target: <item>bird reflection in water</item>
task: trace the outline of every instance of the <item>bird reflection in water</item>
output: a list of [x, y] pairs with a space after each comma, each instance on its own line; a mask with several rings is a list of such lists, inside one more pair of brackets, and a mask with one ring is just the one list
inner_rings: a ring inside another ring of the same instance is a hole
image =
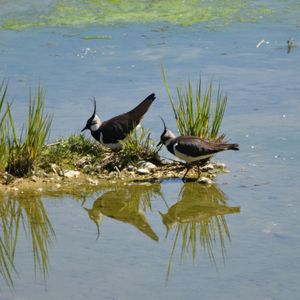
[[172, 247], [167, 273], [167, 279], [169, 276], [173, 257], [177, 247], [181, 248], [181, 258], [191, 255], [194, 262], [198, 252], [208, 254], [209, 258], [215, 263], [214, 247], [220, 249], [223, 260], [225, 259], [226, 255], [225, 243], [231, 241], [230, 232], [226, 222], [225, 215], [240, 212], [240, 207], [230, 207], [226, 205], [227, 200], [225, 194], [219, 189], [217, 185], [202, 185], [196, 182], [192, 183], [184, 183], [178, 197], [178, 201], [168, 209], [166, 213], [159, 212], [167, 231], [166, 238], [171, 230], [175, 230], [175, 238]]
[[112, 218], [119, 221], [127, 223], [132, 225], [145, 234], [153, 240], [157, 241], [160, 240], [147, 221], [145, 214], [146, 210], [152, 210], [151, 203], [151, 198], [156, 194], [160, 194], [160, 188], [159, 184], [150, 184], [148, 185], [136, 184], [121, 187], [117, 187], [114, 189], [106, 192], [94, 201], [92, 208], [83, 208], [88, 212], [89, 218], [97, 225], [97, 238], [99, 238], [100, 232], [100, 226], [104, 216]]

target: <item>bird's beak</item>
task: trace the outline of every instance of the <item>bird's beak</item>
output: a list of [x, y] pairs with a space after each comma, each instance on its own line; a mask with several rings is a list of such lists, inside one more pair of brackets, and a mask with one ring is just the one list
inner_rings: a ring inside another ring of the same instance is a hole
[[86, 130], [87, 129], [88, 129], [86, 125], [81, 131], [82, 132]]
[[155, 146], [157, 147], [163, 144], [162, 143], [160, 140], [159, 143]]

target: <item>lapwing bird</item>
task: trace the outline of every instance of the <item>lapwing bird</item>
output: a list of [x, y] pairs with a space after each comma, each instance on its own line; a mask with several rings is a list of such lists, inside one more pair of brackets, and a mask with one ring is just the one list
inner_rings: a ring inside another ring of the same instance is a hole
[[201, 161], [205, 161], [212, 157], [216, 153], [221, 151], [230, 150], [239, 150], [239, 144], [230, 144], [210, 141], [202, 139], [196, 136], [180, 136], [176, 137], [174, 133], [166, 127], [164, 120], [162, 119], [164, 130], [160, 138], [160, 141], [157, 146], [164, 144], [170, 153], [171, 153], [180, 159], [185, 161], [187, 169], [182, 179], [184, 181], [186, 176], [188, 172], [191, 168], [193, 163], [197, 164], [198, 172], [198, 177], [200, 177], [200, 170], [199, 165]]
[[144, 100], [134, 108], [126, 113], [119, 115], [108, 120], [103, 122], [96, 113], [96, 102], [94, 99], [94, 111], [91, 117], [87, 121], [86, 126], [81, 130], [83, 131], [87, 129], [91, 130], [91, 135], [99, 142], [105, 146], [111, 149], [116, 150], [122, 148], [120, 141], [124, 140], [130, 133], [134, 129], [138, 126], [143, 117], [148, 110], [150, 106], [155, 99], [155, 94], [153, 93]]

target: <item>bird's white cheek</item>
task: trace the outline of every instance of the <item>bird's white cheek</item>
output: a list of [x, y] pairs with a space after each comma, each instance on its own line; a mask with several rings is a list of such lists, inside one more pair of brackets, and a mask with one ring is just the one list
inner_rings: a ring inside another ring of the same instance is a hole
[[[168, 147], [172, 140], [173, 139], [169, 139], [164, 142], [164, 143], [166, 147]], [[173, 146], [175, 147], [177, 144], [177, 143]]]
[[96, 131], [100, 128], [100, 124], [96, 123], [96, 124], [91, 125], [90, 129], [91, 127], [91, 131]]

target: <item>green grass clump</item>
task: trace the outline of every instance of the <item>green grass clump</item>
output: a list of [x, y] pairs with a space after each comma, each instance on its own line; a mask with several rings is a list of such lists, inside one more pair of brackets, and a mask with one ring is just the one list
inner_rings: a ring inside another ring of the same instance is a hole
[[72, 169], [76, 168], [81, 170], [81, 172], [86, 173], [95, 172], [97, 166], [97, 173], [101, 170], [114, 171], [118, 168], [120, 170], [131, 164], [135, 164], [141, 161], [150, 161], [157, 164], [160, 160], [155, 145], [155, 143], [151, 138], [149, 130], [143, 128], [140, 130], [134, 130], [127, 140], [122, 142], [122, 149], [116, 152], [112, 152], [108, 149], [95, 142], [81, 134], [79, 135], [73, 135], [66, 139], [62, 139], [52, 144], [49, 144], [44, 150], [39, 160], [38, 167], [50, 173], [54, 164], [62, 169]]
[[8, 147], [8, 158], [6, 170], [11, 174], [15, 176], [21, 177], [31, 172], [33, 167], [34, 163], [41, 154], [44, 147], [45, 143], [48, 138], [52, 119], [48, 114], [44, 114], [44, 98], [45, 94], [43, 88], [39, 86], [35, 95], [33, 97], [30, 91], [29, 100], [29, 109], [25, 134], [22, 134], [18, 137], [15, 127], [14, 122], [10, 108], [8, 110], [9, 123], [11, 134], [6, 136], [6, 140]]
[[179, 86], [176, 87], [177, 95], [177, 100], [174, 99], [172, 95], [168, 84], [165, 70], [162, 67], [162, 72], [164, 83], [171, 105], [175, 118], [177, 124], [178, 130], [181, 135], [190, 135], [211, 140], [224, 140], [225, 135], [219, 135], [220, 126], [221, 126], [225, 111], [227, 102], [227, 96], [222, 96], [222, 91], [220, 85], [218, 87], [216, 96], [215, 107], [213, 104], [213, 83], [211, 81], [208, 87], [203, 94], [201, 79], [199, 81], [194, 91], [191, 83], [189, 80], [187, 86], [184, 90]]
[[40, 168], [50, 172], [51, 168], [51, 164], [55, 164], [63, 168], [74, 168], [80, 159], [84, 158], [88, 158], [88, 163], [92, 164], [96, 162], [100, 162], [103, 157], [104, 149], [81, 134], [79, 135], [74, 134], [67, 139], [61, 139], [54, 143], [47, 145], [44, 149], [39, 160], [38, 164]]
[[118, 164], [122, 168], [129, 164], [134, 164], [141, 161], [149, 161], [153, 163], [160, 163], [160, 159], [156, 148], [155, 143], [151, 136], [150, 130], [145, 128], [141, 127], [142, 128], [133, 130], [132, 134], [128, 136], [128, 137], [125, 141], [121, 142], [123, 147], [121, 151], [117, 153]]
[[20, 135], [17, 134], [11, 110], [11, 106], [7, 100], [8, 83], [3, 80], [0, 86], [0, 172], [6, 171], [15, 176], [21, 177], [26, 175], [32, 171], [35, 162], [42, 152], [46, 141], [48, 139], [52, 118], [48, 115], [44, 113], [44, 98], [45, 94], [43, 88], [39, 87], [33, 96], [30, 91], [29, 102], [29, 109], [26, 126], [24, 126]]

